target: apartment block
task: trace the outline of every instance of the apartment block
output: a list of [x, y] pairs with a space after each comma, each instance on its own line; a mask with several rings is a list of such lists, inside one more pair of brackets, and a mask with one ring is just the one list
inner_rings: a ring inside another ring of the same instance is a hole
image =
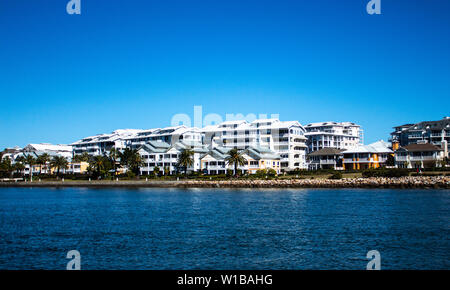
[[318, 123], [311, 123], [305, 126], [308, 150], [309, 153], [326, 148], [347, 149], [356, 147], [363, 144], [363, 131], [360, 125], [350, 122], [322, 122]]
[[305, 130], [301, 124], [297, 121], [281, 121], [277, 119], [259, 119], [252, 122], [248, 122], [243, 120], [235, 121], [228, 121], [215, 125], [208, 126], [201, 129], [204, 134], [204, 144], [213, 149], [218, 147], [229, 148], [236, 148], [242, 150], [252, 147], [254, 148], [269, 149], [279, 156], [280, 160], [280, 172], [289, 171], [298, 168], [306, 168], [306, 143]]
[[450, 117], [444, 117], [443, 119], [435, 121], [425, 121], [414, 124], [407, 124], [395, 127], [394, 128], [394, 132], [391, 133], [391, 138], [392, 148], [396, 151], [399, 147], [403, 147], [412, 144], [426, 144], [426, 143], [435, 145], [443, 149], [444, 155], [445, 157], [449, 157], [450, 145]]

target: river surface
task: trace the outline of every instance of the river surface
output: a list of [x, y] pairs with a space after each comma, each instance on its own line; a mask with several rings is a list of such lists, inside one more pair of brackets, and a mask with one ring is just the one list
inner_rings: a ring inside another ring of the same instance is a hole
[[0, 269], [66, 269], [68, 250], [78, 250], [81, 255], [81, 269], [366, 269], [368, 251], [377, 250], [381, 254], [381, 269], [450, 269], [450, 190], [344, 189], [182, 189], [145, 189], [31, 188], [0, 188]]

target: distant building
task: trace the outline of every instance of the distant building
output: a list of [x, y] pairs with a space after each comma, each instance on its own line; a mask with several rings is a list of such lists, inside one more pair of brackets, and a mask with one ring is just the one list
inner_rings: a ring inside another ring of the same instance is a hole
[[349, 149], [363, 144], [363, 131], [360, 126], [351, 122], [321, 122], [319, 123], [311, 123], [305, 126], [308, 150], [309, 153], [326, 148]]
[[324, 148], [319, 150], [318, 150], [308, 154], [308, 169], [311, 170], [326, 169], [343, 170], [343, 153], [346, 149], [328, 148]]
[[148, 175], [154, 172], [156, 167], [158, 168], [161, 175], [167, 174], [174, 174], [178, 172], [184, 172], [184, 168], [179, 168], [177, 162], [180, 154], [184, 149], [188, 149], [194, 151], [193, 161], [193, 165], [187, 169], [187, 173], [198, 171], [201, 169], [200, 159], [202, 155], [208, 153], [208, 148], [199, 142], [180, 141], [172, 145], [168, 143], [160, 141], [148, 141], [137, 150], [140, 155], [144, 163], [140, 168], [141, 175]]
[[396, 151], [399, 147], [403, 147], [412, 144], [423, 144], [427, 143], [435, 145], [443, 149], [444, 153], [444, 156], [449, 157], [450, 129], [450, 117], [445, 117], [441, 120], [435, 121], [426, 121], [415, 124], [407, 124], [395, 127], [394, 128], [394, 132], [391, 133], [391, 138], [392, 148]]
[[137, 149], [141, 147], [141, 146], [150, 142], [160, 141], [166, 143], [170, 145], [174, 145], [179, 142], [182, 141], [200, 143], [202, 143], [203, 135], [200, 129], [193, 127], [187, 127], [183, 125], [171, 127], [161, 128], [142, 130], [126, 138], [126, 146], [132, 149]]
[[428, 144], [412, 144], [401, 147], [395, 151], [395, 160], [397, 167], [402, 168], [426, 168], [441, 167], [444, 159], [444, 150], [441, 148], [435, 145], [427, 143]]
[[204, 134], [204, 142], [211, 150], [218, 147], [229, 148], [234, 148], [244, 150], [251, 147], [256, 148], [264, 148], [272, 151], [280, 157], [280, 171], [288, 171], [300, 168], [306, 169], [306, 143], [305, 130], [301, 124], [297, 121], [281, 121], [277, 119], [258, 119], [251, 122], [242, 120], [234, 121], [228, 121], [215, 125], [205, 127], [201, 130]]
[[115, 148], [119, 150], [126, 148], [126, 142], [127, 138], [133, 136], [143, 130], [131, 129], [120, 129], [108, 134], [101, 134], [84, 138], [71, 144], [73, 148], [73, 155], [80, 155], [86, 152], [90, 155], [94, 156], [99, 155], [108, 154], [111, 148]]
[[[238, 168], [244, 174], [255, 174], [258, 170], [267, 169], [271, 169], [275, 170], [277, 174], [281, 173], [281, 167], [280, 156], [270, 149], [264, 148], [249, 147], [241, 152], [242, 156], [246, 161], [244, 165], [239, 165]], [[212, 149], [201, 158], [201, 165], [202, 171], [206, 174], [225, 174], [229, 170], [234, 171], [234, 164], [227, 164], [226, 159], [231, 148], [217, 147]]]
[[385, 165], [388, 155], [392, 155], [393, 151], [389, 148], [390, 144], [382, 140], [373, 143], [368, 145], [361, 145], [343, 152], [343, 168], [346, 170], [360, 170], [372, 168], [378, 168]]

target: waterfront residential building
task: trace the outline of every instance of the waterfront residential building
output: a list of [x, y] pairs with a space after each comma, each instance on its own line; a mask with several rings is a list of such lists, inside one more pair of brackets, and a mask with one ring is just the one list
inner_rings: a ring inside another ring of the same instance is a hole
[[344, 149], [330, 148], [324, 148], [319, 150], [318, 150], [308, 154], [308, 169], [311, 170], [326, 169], [343, 170], [343, 155]]
[[202, 139], [203, 135], [200, 129], [194, 127], [190, 128], [183, 125], [180, 126], [161, 128], [143, 130], [133, 135], [126, 138], [126, 146], [132, 149], [137, 149], [151, 141], [160, 141], [166, 143], [170, 145], [174, 145], [181, 141], [191, 142], [202, 143]]
[[394, 132], [391, 133], [392, 148], [396, 151], [399, 147], [403, 147], [412, 144], [422, 144], [427, 143], [435, 145], [443, 149], [444, 156], [448, 157], [450, 149], [450, 117], [445, 117], [441, 120], [435, 121], [426, 121], [415, 124], [410, 124], [394, 127]]
[[71, 144], [73, 148], [73, 155], [79, 155], [85, 152], [92, 156], [108, 154], [111, 148], [115, 147], [118, 151], [126, 148], [126, 141], [128, 137], [133, 136], [141, 131], [136, 129], [120, 129], [108, 134], [101, 134], [84, 138]]
[[[246, 161], [244, 165], [239, 165], [238, 168], [243, 174], [253, 174], [262, 169], [274, 169], [278, 174], [281, 173], [281, 167], [280, 156], [270, 149], [258, 147], [249, 147], [241, 152], [242, 156]], [[234, 171], [234, 164], [227, 164], [226, 159], [231, 148], [220, 147], [216, 147], [212, 149], [201, 158], [201, 167], [204, 174], [209, 174], [213, 175], [218, 174], [225, 174], [229, 170]]]
[[[57, 145], [46, 143], [42, 143], [38, 144], [29, 144], [22, 149], [20, 153], [16, 154], [12, 160], [14, 164], [20, 156], [26, 157], [31, 155], [36, 161], [41, 155], [46, 154], [49, 156], [50, 160], [45, 164], [37, 164], [33, 165], [31, 169], [31, 173], [34, 175], [42, 173], [47, 174], [52, 173], [52, 169], [49, 164], [51, 159], [56, 156], [60, 156], [66, 158], [70, 162], [72, 155], [72, 146], [68, 145], [64, 145], [58, 144]], [[23, 173], [26, 175], [30, 174], [30, 166], [26, 163], [25, 168]]]
[[436, 145], [427, 143], [423, 144], [410, 144], [400, 148], [395, 151], [395, 160], [397, 167], [402, 168], [426, 168], [441, 167], [444, 159], [444, 150]]
[[179, 155], [183, 150], [188, 149], [194, 151], [193, 160], [193, 165], [186, 169], [188, 173], [200, 171], [201, 167], [200, 160], [201, 156], [208, 152], [208, 148], [199, 142], [182, 140], [172, 145], [162, 141], [148, 141], [140, 147], [138, 148], [138, 152], [141, 156], [144, 165], [139, 168], [142, 175], [148, 175], [154, 172], [156, 167], [158, 172], [163, 175], [168, 174], [174, 174], [178, 172], [184, 172], [184, 168], [179, 168], [177, 163]]
[[46, 143], [42, 143], [38, 144], [29, 144], [23, 148], [22, 152], [27, 153], [34, 153], [36, 157], [45, 153], [49, 154], [51, 156], [62, 156], [66, 158], [70, 158], [72, 157], [72, 153], [73, 151], [72, 146], [68, 145], [64, 145], [58, 144], [57, 145]]
[[204, 134], [204, 142], [211, 150], [218, 147], [231, 148], [235, 148], [243, 150], [250, 148], [264, 148], [273, 151], [280, 159], [280, 171], [289, 171], [298, 168], [306, 168], [306, 143], [305, 130], [301, 124], [297, 121], [281, 121], [277, 119], [259, 119], [249, 123], [243, 120], [235, 121], [228, 121], [215, 125], [205, 127], [201, 130]]
[[326, 148], [349, 149], [363, 144], [363, 131], [359, 125], [349, 122], [321, 122], [319, 123], [311, 123], [305, 126], [308, 150], [309, 153]]
[[381, 140], [374, 143], [367, 145], [361, 145], [343, 152], [343, 168], [346, 170], [356, 170], [374, 168], [378, 168], [384, 166], [388, 158], [388, 155], [392, 155], [393, 151], [389, 147], [389, 143]]

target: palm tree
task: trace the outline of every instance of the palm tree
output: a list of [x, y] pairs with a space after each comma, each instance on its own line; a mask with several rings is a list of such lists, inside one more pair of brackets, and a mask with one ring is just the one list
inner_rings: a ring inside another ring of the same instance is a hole
[[91, 157], [87, 152], [84, 152], [80, 155], [75, 155], [73, 159], [74, 161], [78, 163], [85, 162], [89, 162], [89, 161]]
[[29, 172], [30, 178], [32, 181], [33, 173], [33, 165], [37, 164], [36, 163], [36, 159], [30, 154], [28, 154], [25, 158], [25, 165], [29, 165]]
[[15, 159], [15, 162], [13, 166], [15, 171], [18, 173], [22, 173], [22, 177], [24, 176], [25, 164], [25, 157], [22, 155], [21, 155]]
[[3, 157], [5, 158], [0, 158], [0, 172], [2, 172], [2, 175], [9, 176], [10, 178], [14, 170], [14, 168], [9, 157]]
[[127, 166], [129, 167], [131, 171], [135, 173], [137, 175], [139, 174], [139, 170], [141, 166], [143, 166], [144, 163], [142, 159], [140, 153], [139, 155], [138, 150], [134, 149], [136, 150], [132, 150], [130, 155], [128, 158]]
[[233, 148], [228, 152], [228, 156], [225, 159], [228, 165], [233, 164], [234, 166], [234, 174], [237, 175], [237, 172], [238, 166], [243, 166], [246, 164], [246, 160], [239, 151], [235, 148]]
[[42, 153], [44, 154], [38, 156], [36, 161], [40, 166], [40, 172], [39, 172], [41, 175], [42, 171], [42, 167], [46, 166], [46, 164], [50, 161], [50, 157], [49, 154], [45, 153]]
[[183, 149], [179, 155], [178, 157], [177, 164], [178, 167], [183, 167], [184, 169], [185, 174], [187, 177], [187, 171], [188, 167], [190, 167], [194, 164], [194, 160], [193, 155], [194, 157], [194, 153], [192, 150], [188, 149]]
[[109, 155], [109, 159], [112, 164], [114, 172], [115, 175], [116, 173], [116, 167], [118, 155], [118, 150], [114, 147], [113, 146], [110, 150]]
[[96, 156], [92, 156], [94, 157], [90, 158], [89, 163], [90, 166], [93, 170], [95, 172], [99, 175], [98, 176], [102, 175], [105, 171], [107, 165], [106, 164], [107, 162], [105, 156], [98, 155]]
[[50, 162], [51, 167], [53, 168], [57, 168], [57, 175], [59, 175], [60, 171], [60, 169], [67, 169], [68, 165], [68, 162], [66, 158], [62, 156], [54, 156]]

